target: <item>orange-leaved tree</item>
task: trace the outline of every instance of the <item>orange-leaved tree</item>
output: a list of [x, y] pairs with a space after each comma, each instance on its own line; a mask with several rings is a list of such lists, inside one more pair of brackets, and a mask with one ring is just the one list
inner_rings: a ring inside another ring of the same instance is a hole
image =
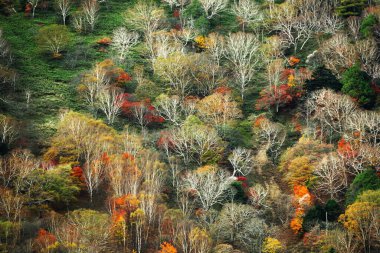
[[177, 249], [171, 244], [167, 242], [165, 242], [160, 245], [161, 249], [159, 252], [160, 253], [177, 253]]

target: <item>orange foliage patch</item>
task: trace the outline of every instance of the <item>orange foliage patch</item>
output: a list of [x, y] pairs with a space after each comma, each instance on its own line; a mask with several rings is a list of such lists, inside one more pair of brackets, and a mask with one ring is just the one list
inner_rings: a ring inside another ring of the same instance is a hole
[[223, 86], [216, 88], [214, 91], [214, 93], [219, 93], [224, 95], [227, 94], [231, 94], [232, 91], [231, 88], [224, 86]]
[[126, 72], [122, 72], [116, 79], [116, 82], [119, 83], [126, 83], [132, 80], [131, 76], [127, 73]]
[[167, 242], [165, 242], [160, 245], [161, 249], [159, 252], [160, 253], [177, 253], [177, 251], [175, 247], [169, 243]]
[[96, 42], [96, 43], [100, 45], [108, 46], [109, 45], [113, 42], [112, 41], [109, 37], [105, 37], [100, 39]]
[[306, 208], [307, 208], [312, 205], [312, 197], [309, 191], [306, 186], [300, 185], [295, 185], [293, 188], [294, 195], [295, 199], [295, 203], [294, 204], [296, 208], [295, 210], [294, 217], [291, 221], [290, 224], [290, 228], [292, 229], [295, 234], [297, 234], [301, 231]]
[[289, 58], [289, 62], [290, 66], [294, 66], [298, 64], [300, 61], [300, 59], [294, 56], [292, 56]]
[[303, 222], [303, 218], [299, 217], [295, 217], [291, 220], [290, 225], [290, 227], [293, 231], [296, 235], [297, 234], [301, 231]]
[[255, 121], [254, 122], [253, 126], [256, 128], [260, 128], [262, 124], [266, 119], [267, 121], [267, 119], [264, 115], [260, 115], [262, 116], [257, 117]]

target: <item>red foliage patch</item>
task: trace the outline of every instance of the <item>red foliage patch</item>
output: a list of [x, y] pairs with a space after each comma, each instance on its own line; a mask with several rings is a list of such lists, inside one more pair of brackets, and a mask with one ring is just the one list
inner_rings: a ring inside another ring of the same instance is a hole
[[348, 142], [343, 138], [338, 142], [338, 150], [337, 150], [339, 154], [346, 158], [353, 158], [357, 156], [358, 154], [356, 150], [355, 152], [352, 148], [351, 144]]
[[35, 243], [42, 249], [44, 249], [53, 244], [57, 241], [55, 236], [44, 229], [39, 229], [37, 237], [35, 239]]

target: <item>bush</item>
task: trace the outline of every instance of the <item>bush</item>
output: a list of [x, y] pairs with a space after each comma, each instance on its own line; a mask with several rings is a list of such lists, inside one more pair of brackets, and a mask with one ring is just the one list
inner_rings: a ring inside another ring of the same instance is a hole
[[70, 44], [71, 40], [71, 34], [66, 26], [53, 24], [53, 25], [46, 26], [42, 27], [39, 31], [36, 39], [39, 46], [41, 50], [46, 51], [52, 53], [53, 58], [58, 58], [62, 55], [60, 53]]
[[375, 98], [375, 92], [371, 86], [371, 80], [369, 76], [364, 72], [360, 68], [359, 64], [356, 64], [350, 68], [343, 73], [341, 82], [343, 83], [342, 92], [356, 99], [362, 106], [369, 107], [373, 105]]
[[375, 190], [380, 189], [380, 179], [377, 174], [375, 170], [369, 169], [357, 175], [352, 183], [349, 188], [346, 194], [346, 205], [350, 205], [351, 204], [355, 201], [358, 195], [367, 190]]
[[236, 126], [224, 125], [217, 126], [218, 135], [221, 136], [224, 141], [228, 142], [231, 148], [241, 147], [250, 148], [252, 147], [252, 126], [250, 122], [246, 120], [241, 122]]
[[80, 190], [80, 188], [75, 179], [70, 176], [71, 172], [70, 166], [66, 166], [48, 170], [37, 170], [32, 174], [30, 179], [33, 183], [29, 190], [30, 190], [32, 198], [37, 202], [50, 202], [54, 205], [58, 207], [74, 202]]
[[375, 16], [371, 14], [364, 18], [362, 22], [360, 27], [360, 31], [363, 37], [367, 38], [368, 37], [372, 35], [374, 26], [378, 23], [378, 21]]

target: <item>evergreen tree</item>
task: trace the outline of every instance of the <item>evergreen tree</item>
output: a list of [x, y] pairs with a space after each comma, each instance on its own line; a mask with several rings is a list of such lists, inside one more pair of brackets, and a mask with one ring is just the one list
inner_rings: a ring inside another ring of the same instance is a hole
[[361, 71], [359, 64], [356, 64], [344, 72], [342, 78], [341, 82], [343, 83], [342, 92], [358, 100], [359, 103], [364, 106], [370, 106], [374, 101], [376, 95], [374, 91], [371, 86], [371, 80], [369, 76], [365, 72]]
[[341, 6], [337, 7], [337, 11], [338, 15], [343, 17], [356, 16], [360, 16], [362, 11], [366, 6], [367, 5], [366, 0], [342, 0], [340, 1], [340, 5]]

